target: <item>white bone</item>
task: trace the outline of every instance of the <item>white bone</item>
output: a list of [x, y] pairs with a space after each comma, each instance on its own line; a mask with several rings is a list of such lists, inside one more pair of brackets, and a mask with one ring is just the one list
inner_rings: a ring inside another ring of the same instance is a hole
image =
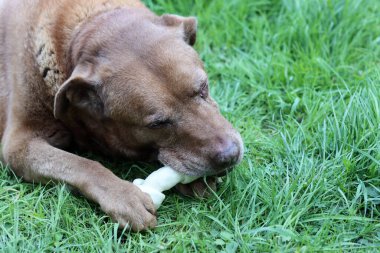
[[168, 166], [165, 166], [151, 173], [145, 180], [141, 179], [135, 179], [132, 183], [140, 188], [143, 192], [148, 193], [151, 197], [156, 209], [158, 209], [162, 203], [165, 198], [165, 196], [162, 192], [167, 190], [173, 187], [179, 183], [186, 184], [191, 182], [198, 178], [198, 177], [184, 175], [174, 170]]

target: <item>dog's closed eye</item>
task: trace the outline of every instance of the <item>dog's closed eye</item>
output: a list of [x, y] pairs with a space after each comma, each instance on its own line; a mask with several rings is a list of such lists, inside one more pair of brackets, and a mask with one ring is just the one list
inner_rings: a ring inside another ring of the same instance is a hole
[[198, 93], [201, 98], [206, 99], [208, 95], [208, 82], [206, 79], [202, 84], [200, 88]]
[[156, 120], [148, 124], [146, 127], [152, 129], [157, 129], [165, 127], [171, 125], [173, 122], [169, 119], [160, 119]]

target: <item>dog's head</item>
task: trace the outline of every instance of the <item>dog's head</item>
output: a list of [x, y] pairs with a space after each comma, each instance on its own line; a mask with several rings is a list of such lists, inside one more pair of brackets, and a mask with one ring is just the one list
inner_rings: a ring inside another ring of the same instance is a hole
[[186, 174], [199, 176], [223, 173], [241, 160], [243, 153], [243, 146], [241, 136], [220, 113], [217, 105], [209, 93], [209, 81], [201, 60], [193, 48], [196, 38], [197, 23], [195, 18], [186, 18], [174, 15], [165, 15], [158, 17], [145, 10], [132, 10], [122, 9], [100, 15], [84, 25], [75, 35], [72, 41], [70, 50], [73, 71], [69, 79], [62, 85], [55, 98], [55, 116], [64, 121], [76, 122], [76, 128], [83, 128], [96, 138], [96, 143], [112, 153], [134, 158], [148, 154], [179, 171]]

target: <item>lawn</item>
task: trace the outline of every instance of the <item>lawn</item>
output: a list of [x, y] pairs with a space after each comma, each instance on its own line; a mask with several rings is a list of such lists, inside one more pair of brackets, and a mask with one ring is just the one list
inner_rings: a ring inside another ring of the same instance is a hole
[[[242, 134], [246, 150], [243, 162], [231, 173], [223, 178], [223, 182], [210, 199], [201, 200], [182, 197], [174, 192], [170, 193], [159, 211], [158, 227], [152, 231], [134, 234], [117, 232], [117, 227], [92, 203], [79, 196], [75, 196], [63, 185], [34, 185], [22, 182], [4, 165], [0, 171], [0, 252], [127, 252], [313, 252], [325, 250], [335, 251], [380, 251], [380, 10], [380, 0], [244, 0], [182, 1], [146, 0], [146, 4], [159, 14], [166, 12], [198, 16], [199, 28], [196, 48], [205, 62], [209, 75], [212, 94], [218, 102], [222, 112]], [[141, 163], [135, 164], [102, 160], [106, 166], [116, 169], [118, 175], [129, 180], [137, 174], [144, 177], [143, 169], [154, 167]]]

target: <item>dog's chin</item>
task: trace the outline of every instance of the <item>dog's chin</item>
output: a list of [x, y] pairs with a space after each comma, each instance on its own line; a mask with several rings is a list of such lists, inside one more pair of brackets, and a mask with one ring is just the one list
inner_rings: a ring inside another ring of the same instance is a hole
[[181, 163], [175, 162], [172, 163], [165, 161], [158, 160], [164, 166], [168, 166], [175, 170], [176, 171], [183, 174], [187, 176], [197, 177], [201, 177], [208, 176], [209, 172], [208, 174], [207, 171], [200, 169], [191, 169]]
[[164, 164], [165, 166], [169, 166], [173, 169], [187, 176], [198, 177], [210, 176], [208, 175], [210, 174], [202, 170], [195, 170], [189, 169], [185, 167], [172, 166], [169, 164]]
[[164, 166], [168, 166], [175, 170], [176, 171], [188, 176], [199, 177], [211, 177], [209, 176], [216, 177], [223, 177], [233, 170], [234, 166], [229, 167], [227, 168], [216, 170], [210, 170], [202, 168], [194, 168], [190, 169], [189, 167], [183, 166], [179, 166], [175, 164], [172, 164], [160, 161], [160, 163]]
[[[233, 170], [233, 167], [215, 171], [205, 170], [200, 170], [200, 169], [195, 171], [193, 170], [177, 170], [178, 171], [184, 174], [189, 176], [202, 177], [223, 177], [225, 176]], [[176, 170], [174, 167], [173, 169], [175, 169]]]

